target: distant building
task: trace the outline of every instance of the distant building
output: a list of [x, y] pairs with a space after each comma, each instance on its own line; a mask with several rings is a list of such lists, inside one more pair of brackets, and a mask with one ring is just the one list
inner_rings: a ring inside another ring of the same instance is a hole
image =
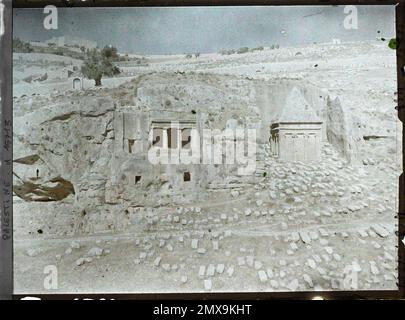
[[294, 88], [287, 98], [281, 115], [271, 126], [271, 148], [274, 156], [282, 160], [296, 162], [294, 161], [306, 162], [319, 161], [321, 153], [322, 130], [322, 121], [315, 113], [298, 89]]
[[69, 36], [63, 36], [59, 37], [55, 37], [50, 39], [44, 42], [48, 45], [53, 44], [57, 46], [57, 47], [61, 47], [65, 46], [70, 47], [83, 47], [86, 49], [93, 49], [97, 47], [97, 42], [80, 38]]

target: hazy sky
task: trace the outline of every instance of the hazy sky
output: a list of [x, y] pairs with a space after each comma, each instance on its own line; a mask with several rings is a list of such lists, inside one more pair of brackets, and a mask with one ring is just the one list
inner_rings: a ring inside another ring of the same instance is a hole
[[114, 8], [59, 8], [59, 29], [50, 31], [43, 28], [43, 20], [45, 16], [42, 9], [14, 9], [14, 35], [24, 40], [46, 40], [55, 36], [70, 35], [97, 41], [99, 46], [110, 45], [117, 46], [120, 52], [147, 54], [161, 54], [195, 52], [216, 52], [222, 49], [238, 48], [244, 46], [252, 47], [276, 44], [283, 46], [307, 44], [315, 42], [326, 42], [338, 37], [343, 41], [366, 40], [382, 37], [388, 38], [395, 36], [395, 10], [393, 6], [358, 6], [358, 30], [346, 30], [343, 23], [346, 16], [343, 11], [344, 6], [312, 6], [304, 7], [219, 7], [131, 8], [118, 9]]

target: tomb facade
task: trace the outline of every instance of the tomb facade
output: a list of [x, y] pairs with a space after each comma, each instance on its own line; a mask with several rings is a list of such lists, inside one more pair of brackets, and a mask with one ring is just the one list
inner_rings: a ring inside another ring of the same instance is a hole
[[281, 115], [271, 125], [270, 132], [271, 130], [270, 140], [271, 148], [273, 155], [281, 160], [295, 162], [315, 162], [320, 160], [322, 143], [322, 120], [316, 114], [297, 87], [293, 89], [287, 97]]

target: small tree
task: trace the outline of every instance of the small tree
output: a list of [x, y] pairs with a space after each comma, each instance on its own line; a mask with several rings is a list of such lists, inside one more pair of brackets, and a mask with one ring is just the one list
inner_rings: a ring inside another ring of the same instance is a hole
[[112, 61], [114, 56], [111, 51], [104, 48], [102, 51], [95, 49], [87, 51], [86, 58], [81, 68], [81, 71], [86, 78], [95, 80], [95, 86], [101, 86], [101, 80], [104, 75], [110, 77], [120, 73], [119, 68], [113, 65]]
[[14, 38], [13, 41], [13, 52], [24, 53], [29, 53], [33, 51], [33, 49], [30, 43], [22, 41], [22, 40], [18, 38]]

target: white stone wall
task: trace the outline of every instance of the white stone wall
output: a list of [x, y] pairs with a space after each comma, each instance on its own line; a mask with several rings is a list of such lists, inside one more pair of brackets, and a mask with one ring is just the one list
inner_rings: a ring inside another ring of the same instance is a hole
[[321, 130], [321, 124], [281, 124], [278, 129], [279, 144], [279, 148], [278, 150], [280, 159], [286, 161], [309, 163], [307, 162], [316, 162], [320, 160], [322, 139]]

